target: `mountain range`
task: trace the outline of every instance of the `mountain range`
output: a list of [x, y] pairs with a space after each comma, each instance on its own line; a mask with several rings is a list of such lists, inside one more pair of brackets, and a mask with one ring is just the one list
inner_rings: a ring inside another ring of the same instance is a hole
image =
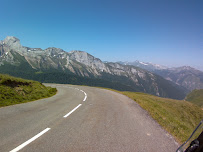
[[124, 65], [131, 65], [139, 67], [145, 69], [163, 77], [164, 78], [177, 84], [178, 85], [183, 87], [191, 91], [195, 89], [203, 89], [203, 72], [189, 66], [185, 66], [173, 68], [168, 68], [168, 67], [156, 64], [148, 63], [137, 61], [133, 62], [117, 62]]
[[48, 48], [44, 50], [40, 48], [33, 48], [22, 46], [19, 39], [15, 37], [9, 36], [0, 42], [0, 73], [4, 73], [28, 79], [36, 80], [41, 82], [62, 83], [76, 84], [94, 86], [106, 87], [115, 89], [123, 91], [133, 91], [149, 93], [157, 96], [178, 99], [183, 99], [189, 91], [186, 88], [171, 81], [165, 79], [161, 76], [149, 71], [133, 65], [126, 65], [119, 63], [107, 62], [109, 63], [103, 62], [98, 58], [96, 58], [86, 52], [80, 51], [75, 51], [67, 52], [61, 49], [52, 47]]

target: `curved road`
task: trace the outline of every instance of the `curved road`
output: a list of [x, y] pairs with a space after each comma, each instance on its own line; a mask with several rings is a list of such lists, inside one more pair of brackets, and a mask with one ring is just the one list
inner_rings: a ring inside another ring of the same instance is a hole
[[132, 100], [125, 96], [108, 90], [90, 87], [69, 85], [49, 84], [45, 84], [50, 86], [57, 87], [58, 93], [53, 97], [23, 104], [0, 108], [0, 152], [6, 152], [8, 151], [15, 152], [19, 151], [24, 152], [107, 152], [175, 152], [178, 146], [172, 137], [165, 131], [142, 109]]

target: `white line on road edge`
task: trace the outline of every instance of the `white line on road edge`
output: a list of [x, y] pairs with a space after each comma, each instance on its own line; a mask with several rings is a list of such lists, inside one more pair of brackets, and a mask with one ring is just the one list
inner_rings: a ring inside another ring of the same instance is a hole
[[74, 109], [64, 116], [65, 119], [67, 117], [80, 107], [82, 104], [79, 104], [78, 106], [74, 108]]
[[20, 145], [14, 149], [9, 152], [16, 152], [20, 150], [25, 147], [25, 146], [29, 144], [41, 136], [49, 130], [52, 128], [46, 128], [46, 129], [36, 135], [27, 141]]

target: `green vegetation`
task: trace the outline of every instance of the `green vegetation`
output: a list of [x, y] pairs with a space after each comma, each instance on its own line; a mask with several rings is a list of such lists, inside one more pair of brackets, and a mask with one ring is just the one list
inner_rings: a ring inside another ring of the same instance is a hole
[[49, 97], [55, 94], [56, 94], [56, 88], [46, 87], [39, 82], [29, 80], [25, 80], [20, 78], [17, 78], [7, 75], [0, 74], [0, 107], [12, 105], [16, 104], [23, 103], [39, 99]]
[[129, 92], [124, 92], [116, 91], [129, 97], [135, 101], [152, 116], [152, 118], [156, 120], [160, 125], [176, 138], [176, 140], [180, 143], [182, 143], [187, 140], [193, 131], [199, 123], [203, 118], [203, 112], [201, 108], [189, 102], [181, 100], [176, 100], [164, 98], [162, 98], [147, 94], [143, 93]]
[[[187, 93], [185, 89], [179, 87], [171, 82], [166, 80], [159, 76], [155, 76], [154, 80], [151, 79], [150, 73], [146, 72], [146, 81], [138, 77], [138, 82], [136, 83], [132, 81], [129, 77], [123, 76], [118, 76], [103, 72], [100, 76], [96, 77], [90, 73], [88, 71], [86, 66], [78, 62], [79, 68], [75, 68], [78, 66], [73, 66], [75, 74], [70, 71], [66, 69], [65, 71], [59, 67], [55, 69], [42, 64], [39, 69], [33, 69], [30, 65], [26, 60], [26, 59], [19, 54], [11, 51], [12, 54], [19, 63], [19, 64], [15, 65], [11, 65], [10, 63], [5, 61], [3, 65], [0, 66], [0, 70], [2, 74], [8, 74], [13, 76], [20, 77], [25, 79], [29, 79], [41, 82], [42, 83], [60, 83], [64, 84], [85, 85], [92, 86], [109, 88], [114, 89], [121, 91], [129, 91], [144, 92], [155, 95], [157, 94], [157, 90], [155, 88], [157, 87], [159, 91], [159, 95], [163, 97], [175, 99], [184, 99]], [[80, 72], [83, 71], [83, 73], [87, 73], [90, 77], [83, 77]], [[155, 80], [155, 85], [152, 85]], [[127, 68], [131, 68], [130, 66]], [[111, 68], [111, 66], [108, 67]], [[37, 63], [32, 63], [35, 64]]]
[[65, 84], [82, 85], [93, 86], [110, 88], [122, 91], [138, 91], [131, 87], [131, 86], [120, 83], [118, 83], [123, 81], [117, 81], [105, 80], [101, 78], [97, 78], [89, 77], [91, 78], [79, 76], [70, 72], [69, 71], [65, 72], [61, 70], [52, 69], [46, 70], [44, 69], [40, 71], [38, 71], [34, 69], [26, 62], [24, 63], [23, 61], [23, 63], [17, 66], [12, 65], [5, 63], [6, 64], [0, 66], [0, 70], [2, 74], [8, 74], [16, 77], [20, 77], [25, 79], [29, 79], [41, 82], [42, 83], [56, 83]]
[[201, 90], [194, 90], [186, 96], [185, 100], [186, 100], [199, 106], [203, 108], [203, 89], [199, 89]]

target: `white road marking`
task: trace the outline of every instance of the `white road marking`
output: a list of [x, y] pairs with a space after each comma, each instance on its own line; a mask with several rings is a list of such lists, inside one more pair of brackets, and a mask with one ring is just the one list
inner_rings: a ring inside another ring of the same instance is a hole
[[146, 134], [149, 136], [151, 136], [151, 134], [149, 133]]
[[65, 119], [67, 117], [80, 107], [82, 104], [80, 104], [71, 111], [64, 116]]
[[85, 97], [83, 101], [86, 101], [87, 97], [86, 91], [85, 93], [83, 90], [79, 90], [84, 93]]
[[83, 101], [86, 101], [87, 97], [87, 95], [85, 95], [85, 97]]
[[25, 147], [25, 146], [29, 144], [41, 136], [49, 130], [52, 128], [46, 128], [46, 129], [36, 135], [27, 141], [20, 145], [14, 149], [9, 152], [16, 152], [20, 150]]

